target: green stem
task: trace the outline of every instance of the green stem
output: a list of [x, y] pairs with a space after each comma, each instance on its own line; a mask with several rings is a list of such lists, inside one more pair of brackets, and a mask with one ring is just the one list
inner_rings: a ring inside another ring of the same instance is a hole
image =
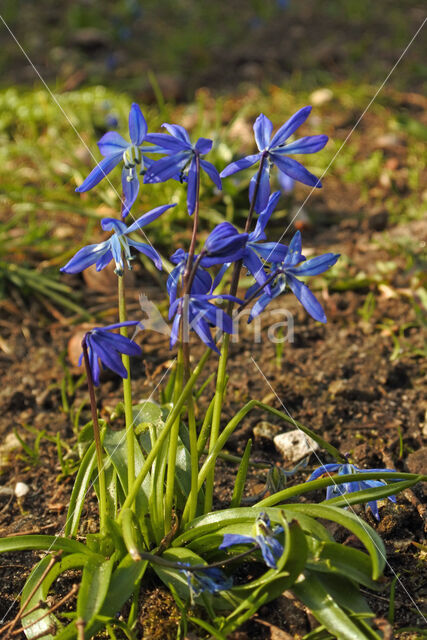
[[[164, 531], [165, 535], [170, 531], [172, 524], [172, 515], [175, 481], [176, 458], [177, 452], [180, 418], [180, 412], [173, 424], [170, 434], [168, 452], [168, 460], [165, 495], [164, 502]], [[181, 345], [178, 351], [177, 366], [173, 403], [175, 407], [182, 392], [183, 380], [183, 351]]]
[[[148, 455], [136, 479], [123, 504], [123, 509], [128, 508], [132, 504], [141, 485], [150, 470], [151, 466], [163, 444], [163, 443], [168, 436], [173, 425], [179, 416], [185, 403], [202, 371], [212, 351], [209, 348], [203, 355], [186, 384], [181, 394], [168, 417], [162, 430], [155, 444]], [[119, 523], [121, 520], [121, 512], [118, 517]]]
[[[221, 349], [216, 386], [214, 407], [211, 431], [210, 436], [209, 451], [211, 452], [214, 448], [219, 435], [222, 409], [224, 397], [225, 380], [230, 338], [230, 334], [224, 334]], [[249, 233], [251, 225], [263, 167], [266, 160], [266, 155], [262, 154], [261, 160], [257, 175], [254, 191], [245, 226], [245, 233]], [[212, 507], [214, 478], [215, 469], [213, 464], [206, 478], [205, 497], [205, 513], [211, 511]], [[242, 264], [242, 259], [235, 263], [232, 278], [230, 289], [230, 295], [235, 296], [237, 292]], [[228, 313], [231, 314], [233, 305], [231, 300], [228, 306]]]
[[100, 524], [100, 532], [105, 533], [106, 527], [107, 507], [105, 478], [102, 449], [98, 419], [95, 395], [92, 373], [90, 366], [86, 339], [83, 339], [82, 344], [83, 353], [88, 385], [91, 409], [94, 436], [97, 460], [99, 488], [99, 502]]
[[[135, 478], [135, 461], [134, 440], [132, 400], [130, 364], [130, 359], [128, 355], [122, 353], [122, 361], [127, 373], [127, 378], [123, 378], [123, 388], [125, 413], [126, 433], [127, 458], [128, 476], [128, 492], [131, 491]], [[127, 320], [124, 280], [124, 276], [118, 275], [118, 282], [119, 321], [121, 323], [128, 321]], [[125, 326], [120, 328], [120, 334], [125, 337], [128, 337], [127, 327]]]

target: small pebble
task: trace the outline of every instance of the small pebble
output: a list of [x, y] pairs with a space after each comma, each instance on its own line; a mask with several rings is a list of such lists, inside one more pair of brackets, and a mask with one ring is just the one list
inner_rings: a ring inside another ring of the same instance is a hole
[[274, 437], [274, 443], [278, 451], [282, 456], [285, 461], [292, 464], [296, 463], [301, 459], [319, 449], [319, 444], [311, 438], [298, 429], [283, 433], [282, 433]]
[[25, 483], [21, 482], [17, 482], [15, 486], [15, 490], [14, 491], [15, 495], [18, 499], [22, 498], [29, 493], [29, 486]]

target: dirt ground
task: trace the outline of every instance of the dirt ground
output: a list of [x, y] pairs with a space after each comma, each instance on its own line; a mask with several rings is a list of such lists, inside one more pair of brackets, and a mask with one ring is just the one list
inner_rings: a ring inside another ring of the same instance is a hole
[[[297, 420], [318, 432], [360, 467], [388, 467], [411, 472], [425, 472], [427, 426], [425, 420], [425, 365], [421, 358], [423, 336], [416, 318], [411, 269], [399, 255], [393, 257], [399, 266], [385, 285], [354, 288], [344, 291], [320, 289], [317, 293], [325, 308], [329, 322], [323, 327], [309, 318], [291, 295], [283, 299], [294, 318], [294, 341], [286, 343], [280, 359], [275, 346], [268, 338], [268, 326], [278, 319], [264, 318], [261, 343], [254, 342], [251, 328], [242, 328], [239, 342], [232, 346], [227, 404], [223, 418], [224, 422], [249, 399], [257, 398], [287, 411]], [[36, 438], [26, 427], [35, 427], [72, 445], [75, 439], [70, 416], [65, 410], [61, 390], [63, 366], [69, 338], [79, 327], [70, 327], [60, 313], [53, 320], [36, 300], [23, 302], [19, 298], [3, 303], [1, 364], [2, 374], [0, 425], [3, 446], [0, 488], [13, 488], [18, 481], [29, 485], [29, 492], [22, 501], [0, 491], [0, 536], [28, 533], [59, 533], [64, 522], [74, 477], [62, 475], [55, 445], [42, 437], [38, 454], [31, 456], [21, 447], [6, 455], [3, 448], [13, 429], [31, 446]], [[398, 496], [396, 506], [385, 500], [380, 508], [381, 520], [378, 524], [369, 511], [359, 508], [359, 512], [383, 537], [389, 554], [384, 593], [367, 595], [377, 618], [387, 618], [391, 579], [397, 574], [394, 629], [423, 626], [420, 611], [425, 610], [425, 553], [419, 545], [424, 544], [425, 487], [418, 486]], [[378, 219], [344, 217], [325, 226], [321, 224], [303, 230], [304, 245], [318, 253], [335, 250], [350, 258], [354, 274], [390, 257], [381, 244], [385, 232], [395, 238], [409, 235], [422, 250], [425, 228], [418, 222], [387, 228], [387, 221], [382, 221], [378, 232]], [[313, 621], [305, 609], [285, 595], [260, 610], [254, 620], [232, 637], [236, 640], [251, 638], [300, 638], [312, 628]], [[158, 398], [156, 386], [173, 358], [165, 336], [147, 331], [137, 336], [144, 353], [142, 361], [133, 363], [133, 398]], [[154, 579], [144, 594], [140, 624], [140, 638], [174, 638], [178, 612]], [[17, 597], [38, 554], [20, 553], [0, 555], [0, 616], [10, 618], [17, 610]], [[253, 411], [229, 441], [229, 452], [241, 454], [256, 425], [264, 419], [288, 430], [279, 420]], [[107, 374], [98, 395], [104, 416], [120, 399], [120, 380]], [[225, 507], [230, 502], [234, 468], [222, 462], [216, 490], [216, 507]], [[253, 458], [284, 464], [270, 439], [255, 437]], [[152, 281], [147, 289], [147, 274], [137, 267], [129, 299], [136, 301], [141, 288], [153, 300], [159, 294]], [[93, 308], [114, 309], [114, 296], [91, 291]], [[318, 463], [331, 461], [322, 450], [317, 460], [313, 455], [307, 468], [298, 472], [289, 482], [302, 481]], [[247, 495], [258, 493], [264, 485], [265, 473], [252, 471], [247, 487]], [[75, 409], [86, 399], [84, 384], [67, 395], [68, 406]], [[95, 503], [92, 495], [88, 501], [85, 526], [89, 531], [94, 525]], [[374, 293], [375, 305], [369, 317], [363, 310], [370, 290]], [[140, 317], [137, 302], [130, 305], [130, 317]], [[403, 325], [398, 352], [392, 338]], [[90, 418], [86, 405], [80, 417], [80, 425]], [[193, 352], [195, 362], [202, 350], [195, 342]], [[69, 369], [74, 381], [78, 380], [79, 370]], [[75, 286], [88, 286], [76, 275]], [[323, 492], [305, 499], [322, 500]], [[215, 370], [215, 359], [210, 360], [209, 371]], [[419, 637], [409, 632], [398, 637]], [[337, 538], [342, 540], [343, 532], [336, 531]], [[105, 317], [114, 322], [114, 314]], [[198, 412], [203, 415], [203, 401]]]

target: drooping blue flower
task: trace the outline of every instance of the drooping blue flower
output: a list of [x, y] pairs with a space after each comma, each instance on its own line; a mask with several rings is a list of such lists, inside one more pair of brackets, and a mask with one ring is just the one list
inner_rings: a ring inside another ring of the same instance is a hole
[[149, 134], [145, 137], [146, 141], [159, 146], [167, 156], [151, 164], [146, 173], [144, 179], [144, 183], [163, 182], [178, 177], [183, 181], [187, 181], [187, 202], [188, 212], [191, 216], [195, 209], [197, 196], [198, 172], [198, 162], [218, 189], [222, 188], [220, 176], [214, 165], [199, 157], [208, 153], [212, 147], [212, 140], [200, 137], [193, 146], [186, 130], [182, 126], [166, 124], [161, 125], [168, 130], [170, 135], [161, 133], [157, 134]]
[[[122, 170], [122, 185], [124, 198], [122, 212], [122, 216], [126, 217], [137, 197], [139, 189], [139, 176], [152, 162], [141, 153], [141, 146], [146, 138], [147, 130], [146, 121], [139, 106], [133, 102], [129, 115], [129, 125], [130, 143], [125, 140], [118, 132], [114, 131], [107, 132], [97, 143], [101, 153], [104, 157], [95, 167], [80, 186], [76, 188], [76, 192], [86, 192], [95, 186], [123, 160], [124, 166]], [[147, 151], [156, 152], [156, 148], [147, 148]]]
[[[142, 325], [137, 321], [126, 321], [126, 322], [114, 324], [103, 327], [97, 327], [87, 332], [83, 339], [83, 343], [87, 344], [89, 361], [93, 382], [95, 386], [99, 386], [99, 378], [101, 369], [100, 363], [105, 367], [113, 371], [123, 378], [127, 378], [127, 371], [123, 364], [120, 354], [125, 354], [131, 356], [137, 356], [142, 355], [142, 350], [134, 341], [126, 337], [116, 333], [110, 333], [116, 329], [125, 326], [132, 326], [139, 325], [142, 329]], [[83, 352], [79, 360], [79, 367], [83, 359]]]
[[108, 240], [97, 244], [92, 244], [80, 249], [60, 271], [74, 274], [82, 271], [95, 263], [97, 272], [103, 269], [114, 259], [116, 267], [114, 272], [118, 275], [122, 275], [124, 270], [123, 253], [129, 269], [131, 269], [131, 262], [133, 258], [130, 251], [130, 246], [144, 254], [152, 260], [158, 269], [162, 269], [161, 257], [153, 247], [145, 243], [138, 242], [128, 237], [132, 233], [146, 226], [170, 208], [177, 205], [165, 205], [156, 208], [146, 213], [128, 227], [124, 222], [111, 218], [102, 218], [101, 225], [104, 230], [115, 232]]
[[190, 592], [191, 601], [194, 605], [194, 600], [204, 592], [214, 593], [230, 589], [233, 585], [232, 577], [227, 577], [223, 571], [217, 567], [207, 567], [203, 569], [191, 570], [184, 567], [191, 567], [191, 565], [187, 563], [179, 563], [183, 568], [179, 570], [185, 575]]
[[[254, 278], [257, 284], [256, 288], [263, 285], [266, 282], [267, 278], [261, 258], [266, 261], [277, 263], [283, 261], [289, 248], [284, 245], [276, 242], [259, 242], [266, 238], [265, 232], [265, 228], [276, 206], [281, 193], [278, 191], [270, 196], [267, 206], [259, 215], [254, 231], [248, 234], [243, 253], [241, 257], [243, 265]], [[214, 280], [212, 290], [216, 289], [222, 279], [223, 275], [232, 263], [228, 261], [221, 269]], [[246, 234], [238, 234], [238, 231], [231, 225], [236, 235], [241, 237]], [[265, 290], [270, 291], [268, 284]]]
[[[264, 160], [255, 205], [255, 211], [260, 212], [266, 208], [270, 191], [270, 174], [271, 166], [275, 165], [278, 170], [292, 179], [312, 187], [322, 187], [320, 180], [306, 169], [298, 162], [288, 155], [314, 153], [321, 150], [327, 143], [328, 137], [324, 135], [307, 136], [285, 144], [289, 137], [305, 122], [311, 111], [311, 106], [306, 106], [297, 112], [272, 136], [273, 126], [271, 122], [264, 114], [260, 114], [256, 120], [254, 126], [255, 138], [259, 153], [247, 156], [229, 164], [219, 175], [224, 178], [252, 166], [263, 158]], [[256, 183], [256, 175], [250, 181], [249, 196], [251, 202], [253, 197]]]
[[[169, 274], [166, 286], [168, 295], [170, 300], [170, 304], [174, 303], [178, 293], [178, 288], [182, 283], [182, 277], [184, 274], [188, 258], [188, 254], [182, 249], [178, 249], [171, 257], [170, 259], [176, 266]], [[198, 266], [191, 289], [191, 293], [198, 294], [207, 294], [210, 290], [212, 283], [212, 279], [209, 273], [202, 268]]]
[[250, 536], [238, 534], [224, 534], [223, 541], [218, 549], [225, 549], [233, 545], [248, 544], [253, 544], [260, 549], [264, 560], [267, 566], [274, 569], [277, 569], [277, 562], [283, 554], [283, 545], [277, 540], [276, 536], [283, 532], [283, 528], [280, 526], [271, 527], [270, 519], [266, 513], [261, 513], [257, 518], [254, 526], [255, 530], [254, 536]]
[[[229, 334], [234, 333], [233, 319], [222, 309], [210, 303], [209, 300], [217, 299], [230, 300], [241, 304], [241, 301], [233, 296], [227, 295], [197, 294], [191, 293], [188, 297], [188, 330], [193, 330], [206, 345], [217, 353], [220, 353], [212, 337], [210, 327], [217, 327], [222, 331]], [[171, 305], [169, 311], [169, 319], [174, 318], [171, 331], [170, 346], [172, 348], [178, 340], [180, 324], [183, 318], [184, 304], [184, 297], [176, 299]]]
[[[388, 472], [397, 472], [393, 469], [361, 469], [350, 463], [341, 464], [337, 463], [323, 465], [314, 471], [307, 480], [307, 482], [313, 480], [338, 472], [338, 475], [345, 475], [355, 473]], [[361, 481], [352, 481], [340, 484], [331, 485], [327, 487], [326, 494], [326, 500], [354, 492], [377, 487], [383, 486], [387, 483], [379, 480], [368, 479]], [[378, 508], [378, 500], [367, 502], [376, 520], [380, 520]], [[392, 495], [387, 497], [391, 502], [396, 502], [396, 496]]]
[[202, 257], [199, 263], [204, 267], [209, 267], [220, 264], [236, 262], [242, 258], [245, 252], [245, 247], [249, 237], [248, 233], [239, 233], [237, 229], [230, 222], [222, 222], [209, 234], [201, 251]]
[[270, 292], [263, 293], [254, 305], [249, 316], [249, 322], [263, 311], [272, 300], [282, 294], [289, 287], [308, 313], [317, 321], [326, 323], [326, 316], [321, 305], [309, 288], [298, 279], [298, 277], [316, 275], [320, 274], [332, 267], [338, 260], [341, 254], [327, 253], [306, 261], [301, 252], [301, 235], [298, 230], [292, 239], [287, 252], [282, 262], [273, 266], [273, 270], [277, 275]]

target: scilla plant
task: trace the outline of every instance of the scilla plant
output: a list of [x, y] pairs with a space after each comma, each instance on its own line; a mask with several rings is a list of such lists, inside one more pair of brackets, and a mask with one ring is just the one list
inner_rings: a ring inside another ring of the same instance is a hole
[[[121, 217], [101, 220], [102, 229], [111, 234], [108, 239], [80, 248], [61, 271], [76, 274], [93, 265], [101, 271], [113, 260], [118, 284], [118, 323], [89, 330], [83, 339], [81, 361], [85, 367], [93, 419], [79, 435], [81, 459], [63, 532], [58, 536], [26, 535], [1, 540], [0, 551], [40, 550], [45, 552], [24, 585], [18, 617], [3, 627], [4, 638], [14, 633], [18, 620], [27, 637], [64, 640], [93, 638], [102, 630], [115, 639], [117, 630], [134, 639], [141, 585], [154, 573], [171, 592], [182, 614], [176, 637], [185, 637], [189, 623], [199, 627], [200, 636], [225, 639], [263, 605], [288, 590], [306, 605], [321, 624], [315, 638], [337, 637], [352, 640], [381, 638], [372, 621], [373, 616], [358, 587], [376, 588], [385, 564], [385, 547], [374, 529], [352, 511], [351, 505], [367, 503], [378, 518], [378, 501], [413, 485], [421, 477], [387, 470], [356, 469], [335, 447], [279, 410], [253, 398], [224, 425], [223, 408], [227, 394], [227, 366], [236, 313], [250, 306], [249, 321], [264, 311], [274, 298], [291, 291], [315, 321], [326, 322], [325, 312], [302, 278], [322, 273], [336, 263], [339, 254], [328, 253], [306, 260], [298, 231], [287, 245], [267, 241], [266, 230], [280, 194], [270, 194], [270, 172], [274, 165], [283, 176], [316, 188], [321, 182], [291, 156], [321, 151], [328, 139], [323, 134], [288, 141], [309, 116], [310, 106], [300, 110], [273, 134], [272, 122], [261, 114], [253, 125], [258, 152], [231, 163], [220, 173], [205, 157], [211, 151], [212, 141], [201, 137], [194, 144], [183, 126], [166, 124], [167, 133], [149, 133], [142, 111], [134, 103], [129, 114], [130, 143], [115, 132], [106, 133], [98, 144], [104, 157], [76, 191], [89, 191], [121, 162], [123, 191]], [[130, 358], [141, 357], [141, 348], [127, 334], [133, 328], [144, 329], [139, 321], [127, 319], [124, 274], [138, 251], [148, 257], [159, 270], [163, 261], [142, 231], [175, 205], [162, 205], [127, 223], [142, 183], [146, 189], [169, 179], [182, 181], [192, 225], [189, 247], [176, 249], [166, 287], [170, 302], [171, 346], [177, 345], [177, 359], [157, 405], [154, 401], [132, 402]], [[286, 471], [273, 465], [268, 473], [267, 490], [250, 502], [243, 496], [246, 477], [251, 462], [251, 440], [247, 443], [237, 471], [230, 507], [213, 510], [216, 462], [232, 434], [249, 413], [256, 410], [274, 416], [311, 437], [335, 460], [314, 472], [309, 481], [285, 488]], [[201, 245], [199, 241], [200, 184], [207, 177], [220, 191], [221, 179], [253, 166], [249, 192], [249, 204], [244, 233], [228, 222], [220, 223]], [[96, 394], [105, 367], [123, 379], [123, 429], [117, 430], [98, 417]], [[99, 501], [99, 531], [79, 536], [84, 500], [93, 486]], [[47, 605], [49, 590], [58, 577], [71, 570], [79, 570], [79, 585], [52, 608]], [[215, 393], [204, 401], [205, 411], [201, 421], [195, 405], [210, 386], [202, 382], [208, 360], [215, 361], [216, 376]], [[328, 521], [343, 526], [359, 540], [357, 548], [336, 542], [327, 526]], [[190, 343], [194, 333], [207, 347], [193, 369], [190, 357]], [[326, 487], [328, 500], [318, 503], [298, 502], [299, 496]], [[253, 283], [242, 299], [238, 297], [242, 267], [253, 277]], [[72, 611], [56, 613], [65, 598], [75, 605]]]

